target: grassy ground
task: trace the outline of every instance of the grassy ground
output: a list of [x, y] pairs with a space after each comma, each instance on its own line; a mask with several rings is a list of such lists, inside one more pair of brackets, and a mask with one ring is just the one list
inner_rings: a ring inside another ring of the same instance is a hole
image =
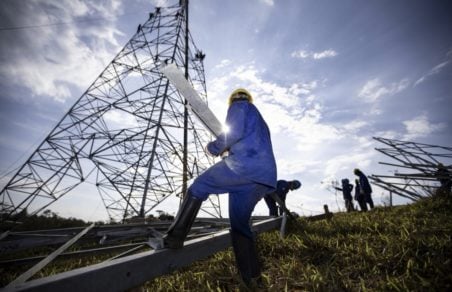
[[[351, 213], [337, 214], [330, 220], [308, 222], [301, 218], [291, 224], [286, 239], [281, 239], [277, 231], [259, 235], [258, 244], [263, 264], [263, 286], [259, 291], [452, 291], [452, 202], [449, 195], [449, 199], [444, 198], [426, 199], [415, 204], [390, 208], [378, 208], [366, 213]], [[232, 251], [227, 250], [195, 264], [188, 268], [149, 282], [143, 287], [148, 291], [237, 291], [241, 289], [238, 278]]]
[[[258, 246], [263, 266], [262, 280], [264, 285], [258, 291], [452, 291], [452, 194], [446, 198], [440, 197], [421, 201], [411, 205], [388, 208], [378, 208], [366, 213], [351, 213], [335, 214], [332, 219], [313, 222], [309, 222], [302, 218], [289, 224], [286, 238], [281, 239], [277, 231], [261, 234], [258, 240]], [[143, 290], [152, 291], [238, 291], [242, 288], [238, 277], [232, 249], [214, 255], [207, 260], [198, 262], [190, 267], [146, 283]], [[112, 255], [105, 255], [84, 260], [68, 259], [45, 268], [36, 277], [46, 276], [101, 261]], [[23, 272], [10, 268], [0, 268], [0, 287], [8, 283]]]

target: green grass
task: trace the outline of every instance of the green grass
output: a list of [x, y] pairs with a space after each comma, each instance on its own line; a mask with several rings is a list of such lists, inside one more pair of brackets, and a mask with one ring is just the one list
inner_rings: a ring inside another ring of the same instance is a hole
[[[302, 218], [289, 222], [286, 239], [280, 238], [278, 231], [261, 234], [258, 239], [258, 247], [263, 267], [262, 271], [263, 287], [258, 291], [452, 291], [452, 196], [426, 199], [410, 205], [390, 208], [378, 208], [366, 213], [346, 213], [336, 214], [329, 220], [310, 222]], [[142, 288], [148, 291], [238, 291], [242, 289], [235, 265], [234, 256], [231, 249], [213, 255], [207, 260], [197, 262], [189, 267], [147, 282]], [[65, 259], [51, 264], [37, 274], [34, 279], [102, 261], [113, 255], [108, 254], [80, 259]], [[25, 267], [19, 269], [2, 267], [0, 271], [0, 287], [7, 284], [23, 272]], [[44, 248], [43, 253], [48, 253]]]
[[[277, 231], [261, 234], [258, 240], [258, 246], [263, 264], [263, 291], [450, 291], [452, 287], [452, 203], [450, 198], [434, 198], [421, 201], [411, 205], [388, 208], [378, 208], [366, 213], [349, 213], [337, 214], [330, 220], [308, 222], [301, 218], [289, 225], [287, 238], [281, 239]], [[146, 283], [143, 287], [149, 291], [239, 291], [240, 287], [232, 251], [228, 249], [190, 267]]]

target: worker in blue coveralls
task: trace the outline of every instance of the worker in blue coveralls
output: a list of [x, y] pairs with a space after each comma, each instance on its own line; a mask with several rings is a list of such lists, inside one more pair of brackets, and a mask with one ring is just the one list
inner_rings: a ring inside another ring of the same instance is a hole
[[360, 193], [364, 195], [364, 199], [367, 204], [369, 204], [370, 209], [374, 209], [374, 204], [371, 196], [372, 190], [372, 189], [367, 177], [360, 169], [356, 168], [355, 170], [354, 168], [354, 174], [359, 177]]
[[343, 200], [344, 198], [345, 205], [347, 212], [351, 212], [354, 211], [354, 207], [353, 202], [352, 195], [351, 193], [353, 189], [353, 185], [348, 182], [350, 181], [346, 178], [341, 180], [342, 187], [341, 188], [337, 187], [334, 188], [337, 190], [342, 191], [343, 195]]
[[354, 199], [359, 202], [358, 203], [360, 207], [361, 211], [365, 212], [369, 209], [367, 209], [367, 205], [363, 193], [361, 193], [360, 188], [359, 180], [357, 179], [355, 179], [355, 194]]
[[250, 219], [255, 206], [264, 195], [275, 190], [276, 186], [276, 165], [273, 152], [269, 128], [253, 102], [252, 96], [246, 89], [240, 88], [233, 91], [229, 98], [229, 105], [226, 120], [229, 131], [221, 133], [215, 141], [208, 143], [205, 150], [209, 154], [221, 157], [223, 153], [228, 152], [227, 156], [209, 168], [194, 180], [193, 184], [189, 187], [177, 215], [164, 238], [164, 243], [166, 247], [175, 249], [183, 247], [183, 242], [187, 235], [200, 208], [202, 201], [206, 200], [210, 194], [216, 194], [229, 193], [229, 213], [231, 229], [231, 239], [238, 269], [244, 283], [248, 285], [260, 277], [260, 267], [254, 237], [250, 227]]
[[[285, 203], [286, 197], [289, 191], [297, 189], [301, 187], [301, 185], [300, 181], [296, 180], [289, 181], [283, 180], [278, 180], [276, 190], [272, 193], [276, 194], [276, 196], [280, 198], [283, 203]], [[268, 195], [265, 195], [264, 199], [269, 209], [269, 216], [279, 216], [283, 214], [283, 209], [277, 207], [276, 202], [272, 197], [271, 194], [266, 194]]]

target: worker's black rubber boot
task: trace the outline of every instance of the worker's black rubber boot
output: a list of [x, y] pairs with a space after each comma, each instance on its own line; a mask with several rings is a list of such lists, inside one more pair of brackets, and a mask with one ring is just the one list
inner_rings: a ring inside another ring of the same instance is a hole
[[239, 271], [241, 277], [244, 283], [248, 287], [250, 287], [260, 280], [261, 270], [256, 248], [254, 240], [249, 238], [245, 236], [240, 233], [230, 230], [231, 236], [232, 244], [236, 260], [236, 264]]
[[185, 239], [190, 230], [192, 225], [201, 206], [202, 200], [194, 197], [187, 193], [180, 208], [176, 217], [172, 224], [169, 228], [166, 234], [163, 238], [165, 248], [176, 249], [182, 248]]

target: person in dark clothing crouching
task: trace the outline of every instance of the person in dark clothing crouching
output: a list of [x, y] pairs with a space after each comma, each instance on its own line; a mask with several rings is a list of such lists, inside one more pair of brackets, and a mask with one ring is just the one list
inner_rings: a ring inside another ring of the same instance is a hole
[[283, 210], [282, 208], [278, 208], [275, 199], [271, 196], [275, 195], [285, 204], [286, 197], [289, 191], [291, 191], [297, 189], [301, 187], [301, 183], [297, 180], [288, 181], [284, 180], [278, 180], [277, 183], [276, 191], [272, 193], [265, 195], [264, 199], [269, 209], [269, 216], [279, 216], [283, 214]]

